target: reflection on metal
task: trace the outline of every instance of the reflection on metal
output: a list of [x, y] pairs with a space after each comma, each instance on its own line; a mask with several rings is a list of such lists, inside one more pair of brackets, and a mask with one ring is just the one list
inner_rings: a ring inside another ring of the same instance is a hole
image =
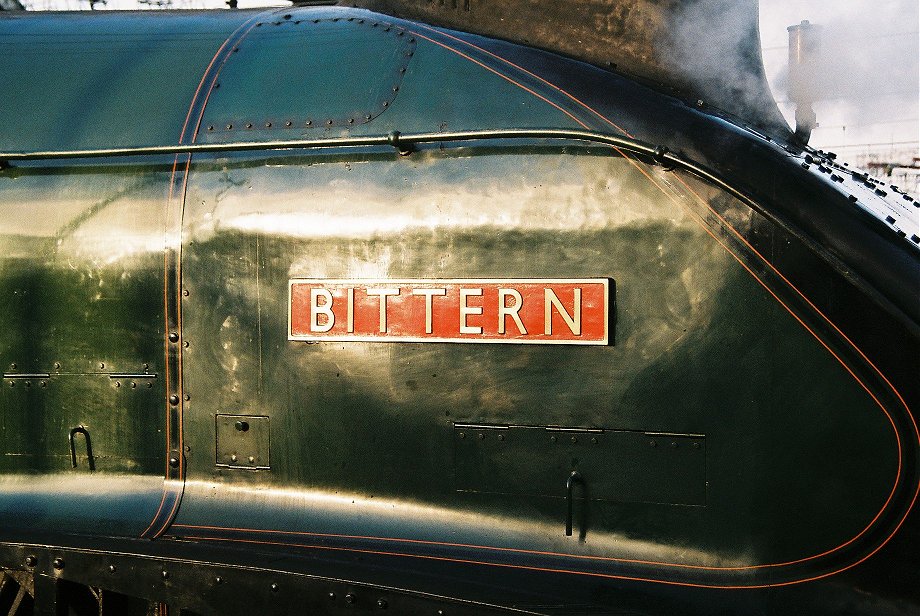
[[77, 459], [75, 447], [75, 435], [78, 433], [84, 436], [87, 458], [90, 471], [95, 471], [95, 464], [93, 455], [90, 435], [88, 431], [84, 426], [80, 425], [71, 429], [69, 433], [69, 440], [72, 463], [72, 468], [77, 468]]

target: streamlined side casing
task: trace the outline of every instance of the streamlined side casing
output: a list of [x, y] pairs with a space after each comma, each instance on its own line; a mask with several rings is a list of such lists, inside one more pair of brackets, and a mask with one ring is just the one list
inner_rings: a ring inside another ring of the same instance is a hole
[[[885, 582], [890, 595], [917, 603], [907, 582], [917, 527], [909, 512], [917, 492], [916, 371], [916, 246], [896, 233], [916, 210], [825, 159], [758, 135], [600, 69], [511, 44], [448, 32], [359, 10], [304, 8], [267, 14], [240, 12], [218, 17], [127, 18], [121, 25], [155, 39], [167, 27], [197, 35], [174, 39], [175, 54], [194, 42], [201, 54], [175, 75], [159, 64], [126, 71], [132, 89], [166, 83], [162, 117], [124, 132], [114, 111], [87, 116], [85, 130], [30, 137], [7, 128], [12, 151], [327, 139], [327, 147], [14, 163], [0, 175], [0, 205], [4, 210], [4, 346], [2, 522], [9, 538], [54, 537], [156, 538], [159, 546], [197, 546], [213, 561], [233, 561], [241, 547], [258, 563], [282, 556], [290, 569], [423, 590], [507, 606], [516, 602], [485, 587], [438, 586], [453, 576], [523, 581], [522, 594], [569, 606], [568, 580], [600, 590], [596, 605], [609, 608], [613, 591], [672, 598], [673, 585], [686, 589], [685, 605], [711, 605], [710, 588], [759, 600], [755, 589], [794, 586], [794, 597], [878, 582], [874, 566], [902, 568]], [[291, 279], [353, 281], [358, 289], [400, 280], [502, 281], [603, 279], [609, 281], [609, 344], [597, 346], [361, 341], [311, 343], [289, 339]], [[673, 168], [645, 153], [569, 137], [514, 136], [513, 131], [550, 128], [620, 136], [666, 146], [690, 164]], [[401, 147], [336, 143], [335, 139], [485, 130], [505, 132]], [[68, 435], [82, 455], [85, 435], [90, 432], [95, 469], [81, 455], [72, 469]], [[124, 86], [109, 91], [110, 110], [126, 109]], [[56, 22], [35, 17], [23, 21], [39, 33]], [[565, 533], [569, 501], [574, 533]], [[888, 207], [895, 224], [875, 214]]]

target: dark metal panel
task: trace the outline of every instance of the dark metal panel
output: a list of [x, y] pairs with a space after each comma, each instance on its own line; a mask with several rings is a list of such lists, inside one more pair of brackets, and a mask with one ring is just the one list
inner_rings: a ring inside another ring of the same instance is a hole
[[640, 502], [681, 505], [706, 505], [706, 479], [705, 436], [602, 429], [579, 429], [559, 427], [537, 427], [454, 424], [455, 487], [457, 491], [500, 494], [512, 497], [520, 495], [565, 498], [566, 484], [573, 471], [579, 474], [584, 499], [599, 501]]
[[216, 429], [216, 465], [231, 468], [241, 468], [257, 470], [270, 470], [270, 416], [226, 415], [219, 414], [215, 417]]

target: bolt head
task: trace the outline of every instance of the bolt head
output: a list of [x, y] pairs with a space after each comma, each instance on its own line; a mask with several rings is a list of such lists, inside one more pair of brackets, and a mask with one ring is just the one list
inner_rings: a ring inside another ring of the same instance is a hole
[[277, 592], [279, 588], [278, 584], [276, 583], [272, 583], [270, 586], [271, 591], [273, 592]]
[[29, 567], [33, 567], [36, 565], [37, 561], [36, 557], [31, 555], [25, 558], [25, 565]]
[[168, 337], [169, 341], [173, 343], [178, 342], [179, 338], [179, 336], [177, 332], [169, 332]]
[[173, 456], [169, 458], [169, 464], [171, 468], [178, 468], [180, 464], [180, 461], [178, 457], [174, 456]]
[[345, 595], [345, 601], [350, 604], [354, 604], [356, 601], [356, 597], [353, 593], [349, 593]]
[[61, 570], [65, 567], [65, 563], [63, 559], [59, 557], [57, 557], [53, 559], [52, 564], [53, 568], [57, 570]]
[[380, 598], [382, 599], [378, 599], [377, 604], [378, 608], [383, 609], [387, 609], [388, 607], [388, 602], [384, 599]]
[[179, 396], [175, 394], [173, 394], [169, 396], [169, 401], [171, 405], [178, 405], [179, 401]]
[[108, 569], [110, 573], [114, 573], [118, 570], [117, 569], [116, 565], [112, 564], [113, 565], [109, 565]]

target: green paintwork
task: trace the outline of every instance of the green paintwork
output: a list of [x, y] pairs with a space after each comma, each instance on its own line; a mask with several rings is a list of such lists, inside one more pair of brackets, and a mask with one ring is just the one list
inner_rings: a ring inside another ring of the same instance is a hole
[[[411, 557], [466, 544], [478, 563], [517, 558], [528, 566], [717, 585], [796, 581], [838, 566], [837, 549], [890, 518], [876, 514], [890, 505], [902, 513], [916, 446], [887, 414], [893, 395], [855, 352], [744, 243], [750, 237], [785, 238], [775, 224], [736, 198], [681, 171], [668, 171], [583, 142], [490, 140], [427, 145], [404, 157], [382, 146], [195, 156], [187, 173], [181, 157], [26, 163], [0, 171], [0, 365], [9, 373], [49, 373], [47, 378], [6, 378], [0, 397], [0, 523], [10, 525], [29, 511], [42, 512], [16, 528], [50, 532], [65, 524], [72, 533], [136, 536], [161, 529], [179, 537], [200, 526], [323, 534], [346, 550], [379, 540]], [[0, 113], [0, 151], [176, 144], [192, 105], [204, 106], [197, 141], [210, 143], [502, 128], [581, 127], [574, 101], [519, 71], [510, 76], [422, 36], [424, 29], [348, 9], [305, 8], [263, 15], [225, 58], [218, 54], [225, 39], [255, 13], [175, 14], [161, 18], [121, 17], [0, 19], [0, 46], [15, 50], [0, 86], [13, 93]], [[427, 343], [308, 343], [287, 341], [288, 280], [298, 277], [339, 279], [498, 278], [610, 278], [616, 283], [614, 343], [603, 347]], [[91, 431], [97, 471], [70, 467], [67, 431], [81, 424]], [[563, 535], [566, 480], [573, 469], [585, 478], [574, 537]], [[219, 87], [202, 92], [198, 84], [216, 56]], [[596, 452], [581, 454], [582, 441], [583, 429], [601, 430]], [[469, 424], [482, 425], [483, 444], [457, 443]], [[640, 128], [671, 120], [631, 110]], [[45, 59], [42, 79], [26, 79], [35, 57]], [[751, 573], [717, 570], [801, 561]], [[502, 426], [515, 426], [506, 449], [494, 439]], [[181, 494], [181, 507], [164, 497], [164, 471], [171, 494]], [[236, 417], [251, 417], [251, 430], [235, 430]], [[659, 562], [644, 569], [616, 558]], [[157, 374], [157, 379], [118, 377], [118, 373]], [[45, 47], [22, 46], [28, 35]], [[51, 102], [24, 114], [38, 99]]]

